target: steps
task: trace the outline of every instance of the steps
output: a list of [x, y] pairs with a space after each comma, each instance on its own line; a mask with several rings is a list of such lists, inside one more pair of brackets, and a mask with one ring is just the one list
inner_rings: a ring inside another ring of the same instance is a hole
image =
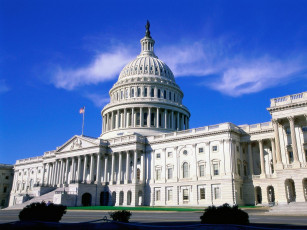
[[280, 205], [274, 206], [270, 209], [269, 214], [293, 215], [306, 215], [307, 217], [307, 202], [292, 202], [292, 203]]
[[35, 197], [21, 204], [19, 204], [5, 208], [4, 210], [9, 210], [22, 209], [26, 206], [32, 203], [45, 201], [47, 203], [49, 201], [53, 202], [53, 197], [56, 191], [63, 191], [63, 188], [58, 188], [54, 190], [38, 197]]

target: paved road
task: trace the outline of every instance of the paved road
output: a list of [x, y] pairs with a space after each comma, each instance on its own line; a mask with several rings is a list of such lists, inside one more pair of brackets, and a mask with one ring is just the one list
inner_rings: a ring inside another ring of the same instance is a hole
[[[200, 221], [201, 212], [138, 212], [134, 211], [132, 216], [130, 220], [131, 222], [146, 223], [163, 224], [167, 224], [167, 222], [187, 224], [199, 223]], [[284, 224], [306, 226], [307, 230], [307, 216], [272, 216], [266, 215], [262, 213], [249, 212], [250, 218], [250, 223], [261, 224]], [[109, 218], [108, 212], [104, 211], [69, 211], [62, 218], [61, 222], [70, 223], [74, 223], [90, 221], [100, 219], [106, 216]], [[18, 210], [6, 210], [8, 211], [0, 210], [0, 223], [12, 222], [18, 220]]]

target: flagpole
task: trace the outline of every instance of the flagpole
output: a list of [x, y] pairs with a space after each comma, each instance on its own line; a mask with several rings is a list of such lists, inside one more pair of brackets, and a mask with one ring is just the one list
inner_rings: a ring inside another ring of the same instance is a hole
[[83, 116], [82, 129], [82, 135], [83, 137], [84, 127], [84, 123], [85, 109], [85, 105], [84, 107]]

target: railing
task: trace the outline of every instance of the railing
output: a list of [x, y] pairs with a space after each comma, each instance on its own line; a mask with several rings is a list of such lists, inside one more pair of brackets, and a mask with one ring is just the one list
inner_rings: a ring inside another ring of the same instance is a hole
[[18, 160], [17, 159], [16, 164], [19, 164], [31, 162], [35, 162], [42, 161], [43, 160], [42, 156], [37, 156], [39, 157], [34, 157]]
[[290, 95], [284, 96], [283, 97], [275, 98], [271, 99], [271, 103], [270, 107], [278, 106], [280, 105], [294, 103], [298, 101], [302, 101], [307, 100], [307, 92], [302, 92], [302, 93]]
[[240, 128], [241, 129], [248, 133], [249, 132], [254, 131], [252, 132], [257, 131], [258, 131], [270, 129], [273, 129], [272, 122], [263, 122], [265, 123], [261, 123], [249, 125], [241, 125], [239, 126]]

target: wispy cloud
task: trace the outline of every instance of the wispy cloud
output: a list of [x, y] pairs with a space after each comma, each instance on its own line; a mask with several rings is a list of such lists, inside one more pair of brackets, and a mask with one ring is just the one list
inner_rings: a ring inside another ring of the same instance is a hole
[[[271, 57], [266, 54], [252, 58], [250, 54], [244, 53], [234, 54], [230, 49], [226, 50], [222, 44], [216, 44], [212, 43], [206, 46], [201, 43], [197, 42], [193, 44], [180, 46], [179, 45], [161, 49], [161, 57], [170, 67], [173, 71], [176, 77], [188, 77], [192, 76], [203, 77], [200, 81], [202, 85], [205, 85], [224, 94], [232, 96], [238, 96], [253, 93], [291, 81], [299, 77], [306, 77], [306, 73], [307, 68], [304, 63], [302, 56], [298, 57], [278, 58]], [[215, 80], [207, 77], [215, 75]]]
[[[302, 56], [294, 58], [289, 57], [285, 58], [279, 57], [275, 58], [266, 54], [257, 53], [257, 55], [251, 55], [251, 52], [237, 52], [240, 47], [234, 47], [227, 41], [221, 39], [210, 42], [210, 41], [203, 42], [201, 41], [182, 44], [173, 44], [170, 46], [160, 47], [156, 52], [160, 59], [166, 62], [170, 67], [176, 77], [188, 77], [192, 76], [200, 77], [200, 84], [204, 85], [225, 94], [232, 96], [238, 96], [258, 92], [267, 88], [274, 87], [294, 79], [299, 76], [304, 76], [300, 74], [306, 70]], [[100, 53], [86, 66], [74, 69], [70, 69], [58, 68], [52, 78], [53, 84], [58, 88], [63, 88], [68, 90], [72, 90], [79, 86], [94, 84], [111, 80], [116, 79], [124, 65], [135, 57], [135, 51], [121, 45], [118, 47], [112, 47], [112, 51]], [[106, 98], [100, 100], [93, 95], [87, 97], [94, 98], [100, 104], [104, 102]], [[215, 76], [214, 80], [207, 76]]]
[[87, 93], [89, 94], [85, 94], [85, 97], [89, 99], [93, 102], [96, 107], [101, 108], [105, 106], [110, 101], [109, 96], [103, 95], [92, 93]]
[[2, 94], [8, 92], [10, 89], [6, 83], [4, 79], [0, 79], [0, 94]]
[[101, 53], [95, 57], [93, 61], [87, 66], [74, 69], [64, 69], [60, 67], [56, 70], [51, 80], [54, 85], [58, 88], [64, 88], [62, 89], [72, 90], [77, 87], [84, 85], [95, 84], [113, 79], [118, 75], [123, 66], [129, 62], [133, 58], [128, 50], [119, 46], [118, 48], [110, 52]]

